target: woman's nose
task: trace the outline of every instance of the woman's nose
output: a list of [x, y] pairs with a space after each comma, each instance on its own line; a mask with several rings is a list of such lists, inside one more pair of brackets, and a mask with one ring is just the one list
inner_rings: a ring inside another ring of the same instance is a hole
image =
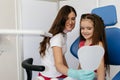
[[72, 20], [69, 20], [69, 24], [72, 24]]

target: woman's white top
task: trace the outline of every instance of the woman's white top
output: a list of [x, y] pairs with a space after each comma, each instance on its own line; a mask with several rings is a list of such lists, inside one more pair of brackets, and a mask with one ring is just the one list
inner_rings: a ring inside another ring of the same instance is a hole
[[41, 57], [41, 65], [42, 63], [45, 67], [45, 71], [41, 72], [42, 75], [48, 77], [54, 78], [55, 77], [61, 76], [62, 74], [57, 71], [55, 65], [54, 60], [52, 47], [55, 46], [61, 47], [62, 49], [63, 55], [66, 53], [67, 49], [66, 43], [67, 37], [67, 35], [63, 33], [60, 33], [54, 36], [50, 39], [50, 45], [47, 45], [47, 48], [45, 52], [46, 53], [44, 57]]

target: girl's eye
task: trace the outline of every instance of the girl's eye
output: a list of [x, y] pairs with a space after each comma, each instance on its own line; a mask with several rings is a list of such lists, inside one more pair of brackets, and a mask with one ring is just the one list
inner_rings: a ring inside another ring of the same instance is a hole
[[91, 28], [86, 28], [89, 30], [91, 30]]
[[91, 27], [87, 27], [88, 30], [91, 30], [93, 28]]

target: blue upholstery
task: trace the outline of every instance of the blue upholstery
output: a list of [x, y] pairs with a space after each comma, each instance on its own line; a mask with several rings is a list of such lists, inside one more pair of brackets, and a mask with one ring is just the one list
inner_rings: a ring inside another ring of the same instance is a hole
[[[110, 65], [120, 65], [120, 40], [119, 42], [120, 38], [120, 29], [116, 27], [112, 27], [114, 28], [110, 28], [106, 29], [106, 37], [108, 46], [108, 50], [109, 56]], [[119, 80], [120, 78], [120, 70], [113, 78], [112, 80]]]
[[105, 6], [93, 9], [92, 12], [93, 13], [97, 14], [98, 15], [101, 17], [102, 17], [103, 21], [104, 19], [105, 26], [111, 26], [116, 24], [117, 22], [117, 20], [116, 9], [114, 5], [107, 5], [109, 6]]
[[120, 71], [119, 71], [112, 80], [120, 80]]
[[71, 46], [70, 50], [73, 56], [77, 58], [78, 58], [77, 52], [79, 48], [80, 37], [78, 37], [73, 43]]
[[106, 36], [108, 48], [109, 58], [111, 66], [112, 65], [120, 65], [120, 29], [115, 27], [114, 28], [110, 28], [106, 29]]
[[[120, 57], [119, 59], [120, 55], [120, 40], [119, 42], [120, 38], [120, 28], [114, 27], [110, 27], [112, 28], [105, 28], [106, 34], [107, 44], [108, 48], [108, 52], [110, 63], [108, 64], [113, 65], [120, 65]], [[116, 24], [117, 22], [117, 18], [116, 9], [114, 5], [109, 5], [107, 6], [99, 7], [92, 10], [91, 13], [97, 14], [98, 15], [103, 19], [105, 26], [112, 26]], [[70, 50], [73, 56], [76, 56], [74, 57], [78, 58], [77, 56], [78, 46], [80, 39], [80, 37], [78, 37], [73, 43], [70, 48]], [[118, 73], [114, 76], [112, 80], [120, 80], [120, 72]]]

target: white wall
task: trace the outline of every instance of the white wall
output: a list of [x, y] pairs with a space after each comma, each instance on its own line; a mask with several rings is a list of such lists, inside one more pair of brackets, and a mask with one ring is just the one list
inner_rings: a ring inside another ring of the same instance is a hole
[[11, 29], [15, 28], [15, 23], [16, 25], [15, 20], [15, 0], [10, 0], [12, 1], [8, 0], [0, 0], [0, 28], [3, 29], [7, 28], [8, 30], [8, 28]]
[[[15, 36], [5, 35], [1, 35], [0, 33], [0, 80], [18, 80], [19, 78], [19, 66], [18, 68], [19, 64], [18, 58], [17, 45], [17, 39], [16, 41], [17, 37]], [[14, 0], [0, 0], [0, 29], [16, 29], [17, 25], [16, 14], [16, 1]]]

